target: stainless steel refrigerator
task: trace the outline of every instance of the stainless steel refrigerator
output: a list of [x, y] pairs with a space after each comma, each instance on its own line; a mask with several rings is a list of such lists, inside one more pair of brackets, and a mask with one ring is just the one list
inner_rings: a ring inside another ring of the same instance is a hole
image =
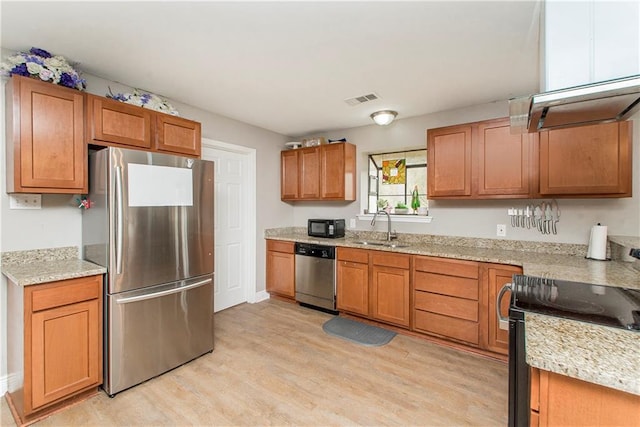
[[104, 390], [111, 396], [213, 350], [214, 196], [214, 162], [161, 154], [110, 147], [89, 154], [89, 179], [91, 207], [83, 212], [83, 242], [84, 258], [107, 268], [108, 272], [105, 277], [104, 338]]

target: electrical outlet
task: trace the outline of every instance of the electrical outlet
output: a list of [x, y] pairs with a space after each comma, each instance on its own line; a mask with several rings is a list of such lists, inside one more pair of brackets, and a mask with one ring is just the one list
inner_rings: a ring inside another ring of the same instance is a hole
[[497, 224], [496, 235], [500, 237], [505, 237], [506, 235], [506, 225], [504, 224]]
[[349, 228], [351, 229], [355, 229], [356, 227], [356, 219], [354, 218], [350, 218], [349, 223]]
[[41, 209], [41, 194], [13, 194], [9, 196], [10, 200], [9, 209]]

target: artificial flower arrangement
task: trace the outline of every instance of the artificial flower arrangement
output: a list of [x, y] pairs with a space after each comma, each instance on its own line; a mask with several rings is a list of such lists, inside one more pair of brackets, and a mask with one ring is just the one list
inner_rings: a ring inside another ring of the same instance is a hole
[[178, 112], [167, 100], [162, 98], [155, 94], [144, 92], [135, 88], [132, 93], [119, 93], [113, 94], [109, 87], [109, 92], [106, 97], [122, 102], [146, 108], [176, 116], [180, 116]]
[[0, 74], [7, 77], [14, 75], [19, 75], [38, 79], [82, 91], [86, 89], [86, 81], [80, 77], [79, 73], [70, 65], [64, 57], [57, 55], [53, 55], [47, 51], [33, 46], [28, 52], [20, 52], [7, 58], [0, 66]]

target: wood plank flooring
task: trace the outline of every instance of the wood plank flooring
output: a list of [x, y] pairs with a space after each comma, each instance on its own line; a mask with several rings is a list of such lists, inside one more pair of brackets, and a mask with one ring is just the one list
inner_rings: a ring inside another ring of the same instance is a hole
[[[111, 399], [103, 393], [39, 422], [37, 426], [105, 425], [210, 425], [233, 426], [289, 425], [302, 426], [381, 425], [400, 426], [451, 426], [456, 425], [503, 426], [507, 424], [507, 364], [440, 346], [412, 337], [398, 335], [384, 347], [364, 347], [325, 334], [320, 327], [331, 315], [273, 299], [256, 304], [243, 304], [215, 314], [215, 348], [214, 352], [122, 393]], [[4, 398], [2, 404], [2, 425], [14, 425]]]

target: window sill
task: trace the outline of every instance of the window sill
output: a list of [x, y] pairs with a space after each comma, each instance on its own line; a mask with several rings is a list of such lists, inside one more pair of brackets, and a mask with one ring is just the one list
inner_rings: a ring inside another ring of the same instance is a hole
[[[432, 217], [430, 216], [407, 214], [398, 215], [394, 214], [390, 214], [392, 222], [421, 223], [429, 223], [432, 221]], [[367, 221], [373, 220], [374, 214], [359, 214], [357, 216], [358, 220], [369, 220]], [[381, 218], [384, 219], [384, 214]]]

